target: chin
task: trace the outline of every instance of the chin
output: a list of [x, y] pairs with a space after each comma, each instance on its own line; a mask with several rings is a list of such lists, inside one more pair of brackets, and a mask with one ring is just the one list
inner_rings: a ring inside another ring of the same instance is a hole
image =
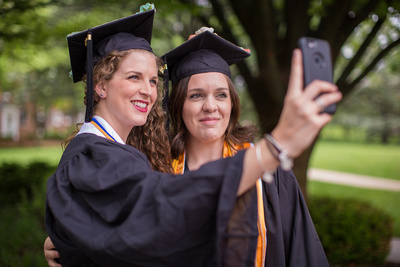
[[129, 124], [131, 128], [135, 127], [139, 127], [144, 125], [146, 122], [147, 121], [140, 121], [136, 119], [137, 120], [130, 121]]
[[218, 135], [204, 135], [203, 137], [202, 135], [202, 140], [205, 142], [209, 143], [210, 142], [216, 142], [222, 139], [223, 139], [223, 135], [222, 137]]
[[146, 124], [148, 116], [136, 116], [132, 118], [131, 122], [133, 126], [133, 127], [138, 126], [142, 126]]
[[138, 127], [145, 125], [146, 121], [142, 122], [137, 122], [136, 121], [135, 126], [140, 126]]

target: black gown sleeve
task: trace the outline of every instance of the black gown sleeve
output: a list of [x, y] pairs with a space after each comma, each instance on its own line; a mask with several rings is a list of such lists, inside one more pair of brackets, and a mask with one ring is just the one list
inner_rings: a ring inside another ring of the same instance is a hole
[[244, 152], [239, 152], [237, 156], [206, 164], [197, 171], [175, 176], [153, 171], [144, 155], [133, 147], [121, 145], [90, 134], [82, 134], [73, 139], [64, 153], [57, 170], [48, 180], [47, 187], [46, 227], [49, 235], [61, 256], [61, 262], [64, 267], [71, 266], [218, 266], [221, 257], [214, 252], [221, 250], [221, 246], [236, 198], [236, 194], [242, 171]]
[[313, 223], [299, 185], [292, 171], [284, 171], [280, 168], [278, 168], [275, 175], [273, 184], [263, 186], [264, 191], [264, 203], [268, 204], [264, 205], [267, 227], [267, 249], [266, 266], [316, 267], [322, 267], [329, 266], [326, 256]]

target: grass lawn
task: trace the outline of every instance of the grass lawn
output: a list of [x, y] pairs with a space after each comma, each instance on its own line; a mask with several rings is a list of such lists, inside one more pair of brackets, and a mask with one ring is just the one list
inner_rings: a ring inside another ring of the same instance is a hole
[[333, 184], [320, 182], [316, 181], [308, 181], [308, 185], [307, 189], [310, 197], [315, 196], [329, 196], [337, 198], [350, 198], [359, 200], [370, 204], [381, 209], [392, 216], [394, 219], [394, 236], [400, 237], [400, 211], [399, 207], [400, 199], [400, 192], [396, 192], [352, 187]]
[[35, 161], [42, 161], [47, 162], [55, 166], [57, 166], [62, 154], [62, 149], [60, 145], [58, 146], [29, 147], [7, 148], [0, 148], [0, 164], [4, 162], [17, 162], [25, 164]]
[[400, 146], [392, 145], [368, 144], [352, 143], [333, 141], [318, 141], [314, 149], [310, 163], [311, 167], [365, 175], [388, 178], [393, 179], [400, 180]]

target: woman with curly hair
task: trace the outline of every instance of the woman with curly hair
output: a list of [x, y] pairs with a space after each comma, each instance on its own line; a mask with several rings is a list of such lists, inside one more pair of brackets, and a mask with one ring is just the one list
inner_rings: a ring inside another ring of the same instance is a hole
[[[146, 155], [150, 163], [151, 167], [155, 170], [167, 173], [172, 173], [170, 148], [167, 134], [165, 130], [165, 114], [161, 107], [160, 98], [156, 98], [155, 102], [147, 117], [147, 121], [144, 125], [133, 127], [131, 131], [126, 139], [125, 143], [135, 147]], [[111, 52], [94, 67], [94, 72], [93, 81], [95, 85], [102, 81], [104, 82], [110, 80], [121, 61], [130, 53], [148, 53], [142, 50], [127, 50], [122, 52], [114, 51]], [[72, 133], [70, 137], [62, 144], [64, 149], [75, 136], [84, 132], [81, 128], [83, 124], [78, 122], [77, 126], [78, 130]], [[96, 112], [98, 103], [105, 100], [104, 94], [100, 94], [95, 93], [93, 100], [93, 108], [95, 114]], [[163, 63], [161, 59], [156, 57], [157, 66], [161, 67]], [[90, 123], [83, 127], [85, 128], [90, 127], [96, 132], [96, 128]], [[96, 114], [95, 117], [96, 121], [101, 120]], [[85, 97], [84, 102], [86, 106], [87, 97]], [[87, 95], [87, 87], [85, 90], [85, 95]], [[86, 80], [86, 74], [82, 80]], [[160, 87], [159, 82], [156, 87]], [[157, 89], [157, 91], [161, 91], [161, 89]]]

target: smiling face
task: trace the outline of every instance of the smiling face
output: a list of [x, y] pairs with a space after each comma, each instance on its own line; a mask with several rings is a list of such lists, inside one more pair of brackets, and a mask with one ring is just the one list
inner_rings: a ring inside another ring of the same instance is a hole
[[117, 69], [109, 80], [105, 80], [97, 84], [95, 88], [97, 94], [102, 96], [96, 108], [96, 114], [104, 118], [123, 139], [128, 135], [132, 127], [145, 125], [147, 117], [155, 102], [157, 97], [158, 70], [155, 56], [149, 52], [141, 50], [133, 50], [121, 60]]
[[232, 103], [229, 91], [228, 83], [225, 75], [221, 73], [213, 72], [196, 74], [191, 77], [188, 86], [187, 94], [182, 111], [182, 117], [185, 125], [189, 132], [190, 137], [190, 141], [196, 141], [204, 143], [211, 143], [223, 139], [231, 116]]

